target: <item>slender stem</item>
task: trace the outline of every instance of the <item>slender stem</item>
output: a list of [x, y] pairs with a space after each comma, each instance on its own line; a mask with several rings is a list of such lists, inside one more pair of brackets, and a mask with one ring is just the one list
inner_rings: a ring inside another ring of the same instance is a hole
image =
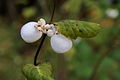
[[55, 7], [56, 9], [55, 5], [56, 7], [56, 1], [54, 0], [53, 9], [50, 21], [49, 23], [52, 23], [53, 21], [54, 16], [55, 12]]
[[34, 58], [34, 65], [37, 66], [37, 58], [42, 46], [46, 37], [46, 34], [43, 34], [43, 37], [38, 48], [36, 52], [36, 54]]
[[[35, 55], [34, 60], [34, 65], [37, 66], [38, 65], [37, 60], [37, 58], [41, 49], [45, 39], [47, 35], [45, 34], [43, 34], [43, 37], [40, 43]], [[55, 11], [55, 2], [54, 0], [54, 4], [52, 13], [51, 18], [49, 23], [52, 23]]]
[[[114, 46], [113, 46], [117, 38], [117, 35], [115, 36], [110, 40], [112, 41], [109, 45], [108, 51], [107, 49], [104, 53], [101, 54], [101, 55], [93, 69], [92, 76], [91, 74], [90, 80], [96, 80], [96, 77], [99, 69], [102, 63], [107, 56], [111, 51], [112, 50], [114, 49]], [[119, 30], [118, 35], [120, 32]]]
[[107, 52], [103, 53], [98, 60], [95, 66], [94, 67], [92, 75], [91, 74], [90, 80], [95, 80], [98, 70], [101, 64], [106, 57], [109, 53], [108, 50]]

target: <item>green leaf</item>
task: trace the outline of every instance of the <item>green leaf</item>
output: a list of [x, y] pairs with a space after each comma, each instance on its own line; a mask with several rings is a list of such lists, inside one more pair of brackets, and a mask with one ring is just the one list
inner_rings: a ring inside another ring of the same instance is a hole
[[41, 64], [37, 66], [35, 66], [32, 64], [26, 64], [23, 68], [23, 73], [27, 79], [28, 80], [54, 80], [51, 76], [52, 74], [51, 69], [51, 65], [49, 64], [43, 63], [45, 64]]
[[100, 29], [100, 25], [95, 23], [82, 21], [72, 20], [63, 20], [65, 21], [56, 22], [54, 23], [58, 31], [59, 32], [67, 37], [71, 38], [72, 39], [76, 39], [77, 37], [86, 38], [90, 38], [96, 36], [99, 32], [101, 28]]

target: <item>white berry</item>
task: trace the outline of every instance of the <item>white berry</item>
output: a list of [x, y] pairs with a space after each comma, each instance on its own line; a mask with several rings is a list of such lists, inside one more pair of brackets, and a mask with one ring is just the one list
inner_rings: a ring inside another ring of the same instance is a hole
[[56, 27], [52, 24], [49, 25], [53, 28]]
[[51, 29], [50, 28], [47, 32], [47, 36], [51, 37], [52, 36], [54, 35], [55, 31]]
[[38, 30], [38, 29], [34, 26], [38, 24], [35, 22], [29, 22], [24, 25], [23, 26], [21, 29], [21, 36], [24, 41], [28, 43], [32, 43], [40, 39], [42, 35], [42, 32]]
[[46, 29], [50, 29], [52, 27], [48, 24], [47, 24], [43, 27]]
[[119, 11], [116, 9], [107, 9], [106, 12], [107, 16], [113, 18], [117, 18], [119, 14]]
[[51, 38], [51, 45], [54, 51], [58, 53], [64, 53], [68, 51], [72, 48], [72, 41], [64, 36], [60, 34], [58, 35], [53, 35]]
[[46, 23], [46, 21], [42, 18], [37, 22], [42, 26], [44, 26]]

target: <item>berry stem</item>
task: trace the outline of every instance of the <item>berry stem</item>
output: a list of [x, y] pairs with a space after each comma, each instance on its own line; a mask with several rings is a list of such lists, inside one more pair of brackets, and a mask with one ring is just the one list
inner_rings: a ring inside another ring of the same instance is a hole
[[[42, 46], [47, 35], [45, 34], [43, 34], [43, 37], [37, 50], [34, 58], [34, 65], [36, 66], [40, 63], [37, 63], [37, 58], [41, 49]], [[57, 1], [53, 0], [54, 2], [53, 9], [50, 21], [49, 23], [52, 23], [55, 11], [56, 2]]]
[[55, 14], [56, 2], [57, 1], [53, 0], [54, 1], [52, 13], [51, 18], [49, 23], [51, 24], [53, 22], [54, 14]]
[[36, 54], [34, 58], [34, 65], [37, 66], [38, 65], [37, 62], [37, 58], [39, 53], [41, 49], [43, 44], [46, 37], [46, 34], [43, 34], [43, 37], [38, 48], [36, 52]]

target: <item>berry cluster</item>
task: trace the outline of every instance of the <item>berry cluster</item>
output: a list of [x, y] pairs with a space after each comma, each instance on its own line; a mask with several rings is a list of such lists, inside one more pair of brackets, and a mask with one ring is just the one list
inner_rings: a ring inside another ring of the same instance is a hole
[[38, 40], [42, 37], [43, 33], [46, 34], [47, 34], [47, 36], [51, 37], [51, 45], [54, 51], [58, 53], [64, 53], [71, 49], [72, 47], [72, 41], [70, 39], [59, 33], [53, 24], [46, 24], [46, 21], [45, 20], [41, 18], [38, 22], [29, 22], [24, 25], [23, 26], [21, 29], [21, 36], [24, 41], [28, 43], [32, 43], [37, 41]]

